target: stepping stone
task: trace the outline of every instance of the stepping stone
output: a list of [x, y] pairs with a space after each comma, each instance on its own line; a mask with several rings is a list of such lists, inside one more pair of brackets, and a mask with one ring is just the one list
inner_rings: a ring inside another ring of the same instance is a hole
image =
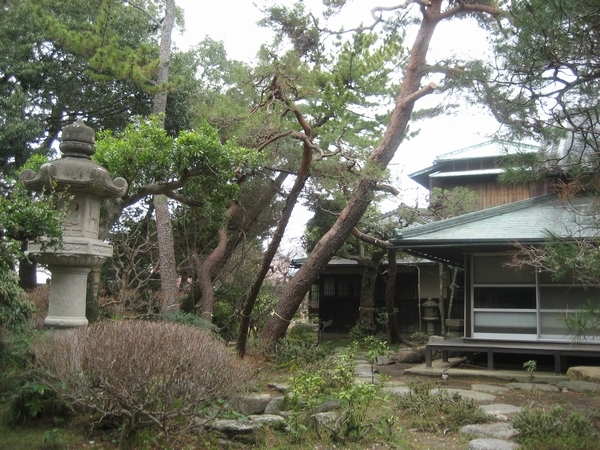
[[226, 433], [233, 434], [249, 434], [254, 432], [258, 424], [253, 424], [248, 421], [243, 421], [231, 419], [216, 419], [208, 424], [208, 428], [212, 429]]
[[505, 392], [509, 392], [510, 390], [509, 388], [502, 386], [491, 385], [485, 384], [472, 384], [471, 386], [472, 390], [489, 393], [492, 394], [500, 394]]
[[480, 408], [490, 415], [498, 419], [498, 420], [507, 421], [509, 420], [507, 415], [515, 414], [521, 412], [522, 408], [518, 406], [511, 405], [505, 404], [490, 404], [488, 405], [481, 405]]
[[357, 364], [355, 368], [355, 373], [356, 377], [361, 378], [368, 378], [370, 379], [372, 375], [371, 367], [370, 365], [362, 364]]
[[552, 385], [535, 383], [532, 386], [532, 383], [509, 383], [505, 386], [511, 389], [518, 389], [527, 391], [536, 390], [548, 392], [561, 392], [557, 387]]
[[518, 444], [511, 442], [498, 439], [481, 438], [471, 441], [468, 445], [467, 450], [514, 450], [518, 448]]
[[383, 393], [388, 393], [397, 396], [404, 396], [410, 394], [411, 390], [410, 388], [403, 386], [387, 386], [382, 389]]
[[561, 382], [556, 385], [557, 389], [563, 390], [565, 389], [569, 391], [578, 392], [600, 392], [600, 384], [595, 383], [586, 381], [564, 381], [566, 382]]
[[475, 403], [481, 404], [494, 402], [496, 400], [496, 396], [491, 394], [480, 392], [467, 390], [457, 389], [436, 389], [431, 390], [432, 395], [438, 392], [444, 392], [451, 396], [457, 394], [465, 399], [471, 400]]
[[459, 432], [464, 435], [472, 435], [484, 438], [490, 438], [506, 440], [514, 438], [519, 433], [509, 423], [489, 423], [487, 424], [475, 424], [463, 426]]
[[253, 423], [269, 425], [275, 425], [283, 423], [285, 421], [284, 417], [279, 415], [265, 414], [259, 415], [252, 415], [247, 418]]

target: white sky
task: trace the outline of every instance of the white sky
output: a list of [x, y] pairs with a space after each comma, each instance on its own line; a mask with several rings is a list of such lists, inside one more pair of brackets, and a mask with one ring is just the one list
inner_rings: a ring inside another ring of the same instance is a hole
[[[387, 211], [402, 201], [413, 205], [418, 195], [421, 199], [425, 191], [405, 175], [430, 166], [437, 155], [442, 154], [486, 141], [499, 127], [492, 118], [477, 110], [464, 109], [459, 115], [441, 117], [411, 124], [411, 129], [421, 128], [420, 134], [415, 138], [402, 144], [389, 168], [399, 177], [399, 188], [402, 192], [401, 197], [385, 205]], [[176, 0], [177, 5], [185, 10], [186, 31], [184, 35], [176, 34], [174, 38], [176, 45], [183, 50], [199, 42], [207, 35], [213, 39], [223, 41], [229, 58], [251, 63], [261, 44], [269, 41], [272, 36], [269, 31], [255, 24], [263, 16], [252, 0], [227, 0], [223, 2], [205, 2], [197, 0]], [[431, 51], [446, 54], [453, 50], [479, 53], [485, 51], [485, 35], [481, 30], [465, 21], [439, 26], [431, 45]], [[366, 25], [371, 23], [370, 9], [374, 6], [384, 6], [398, 4], [397, 0], [355, 0], [348, 3], [349, 11], [343, 18], [345, 27], [352, 28], [362, 23]], [[317, 6], [321, 3], [317, 0], [305, 0], [306, 4]], [[296, 219], [296, 226], [302, 226], [301, 219]], [[288, 1], [281, 0], [280, 4], [292, 4]], [[424, 106], [423, 100], [416, 106]]]

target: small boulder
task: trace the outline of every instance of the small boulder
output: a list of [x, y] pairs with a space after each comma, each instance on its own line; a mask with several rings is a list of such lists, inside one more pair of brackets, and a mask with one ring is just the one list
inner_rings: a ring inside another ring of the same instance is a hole
[[250, 394], [245, 396], [233, 399], [232, 404], [236, 411], [246, 416], [258, 414], [262, 414], [267, 406], [271, 400], [271, 396], [268, 394]]

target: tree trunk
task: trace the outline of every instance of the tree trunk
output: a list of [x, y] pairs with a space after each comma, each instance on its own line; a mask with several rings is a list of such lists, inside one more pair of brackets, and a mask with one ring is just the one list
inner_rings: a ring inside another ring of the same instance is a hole
[[384, 253], [380, 251], [375, 252], [370, 260], [364, 260], [363, 264], [365, 268], [362, 277], [360, 297], [359, 318], [359, 324], [361, 328], [371, 333], [376, 332], [374, 300], [377, 277], [381, 261], [384, 255]]
[[[175, 0], [165, 0], [165, 15], [162, 21], [161, 32], [161, 38], [159, 48], [159, 65], [157, 71], [157, 84], [163, 84], [168, 82], [169, 76], [171, 49], [171, 39], [172, 31], [174, 26]], [[166, 110], [168, 92], [163, 88], [160, 92], [154, 95], [153, 102], [152, 114], [157, 115], [164, 114]]]
[[208, 322], [212, 324], [213, 313], [215, 300], [213, 286], [212, 287], [213, 272], [216, 268], [221, 266], [220, 262], [224, 259], [227, 246], [228, 238], [225, 229], [221, 229], [217, 232], [219, 241], [217, 245], [208, 257], [201, 263], [197, 255], [192, 255], [197, 267], [198, 285], [200, 289], [202, 297], [201, 317]]
[[[248, 292], [247, 297], [241, 312], [241, 318], [236, 347], [238, 354], [243, 357], [245, 353], [251, 314], [264, 279], [269, 270], [272, 260], [280, 244], [298, 198], [307, 180], [312, 159], [312, 148], [305, 142], [303, 148], [303, 158], [293, 186], [290, 192], [273, 236], [267, 250], [263, 256], [259, 270], [255, 279]], [[306, 130], [309, 140], [312, 136], [310, 131], [307, 127]]]
[[453, 266], [452, 271], [452, 277], [451, 282], [449, 299], [448, 314], [448, 319], [452, 319], [452, 311], [455, 292], [457, 275], [458, 273], [458, 268]]
[[397, 272], [397, 266], [396, 257], [397, 253], [395, 249], [390, 249], [388, 252], [388, 260], [389, 262], [387, 274], [387, 282], [385, 294], [385, 301], [387, 317], [388, 338], [390, 344], [397, 344], [401, 341], [394, 301]]
[[[172, 228], [167, 198], [162, 195], [154, 196], [155, 209], [159, 246], [161, 290], [162, 295], [161, 306], [162, 311], [178, 310], [178, 294], [177, 277]], [[171, 51], [171, 36], [174, 24], [175, 0], [165, 0], [165, 15], [162, 22], [159, 55], [160, 62], [157, 72], [157, 84], [162, 84], [168, 82]], [[152, 114], [161, 116], [163, 125], [167, 101], [167, 92], [164, 88], [154, 96]]]
[[100, 283], [100, 267], [94, 265], [88, 275], [87, 283], [86, 302], [86, 317], [90, 323], [96, 322], [100, 316], [100, 310], [98, 298]]
[[441, 335], [444, 336], [446, 332], [445, 323], [445, 312], [444, 301], [443, 282], [444, 272], [443, 267], [443, 263], [439, 263], [439, 302], [438, 304], [440, 313], [441, 327]]
[[[363, 215], [373, 198], [373, 190], [378, 180], [364, 176], [359, 182], [349, 201], [332, 227], [318, 242], [304, 264], [292, 279], [276, 306], [274, 312], [265, 325], [259, 339], [265, 343], [277, 340], [284, 336], [290, 321], [308, 291], [328, 262], [345, 241]], [[403, 140], [416, 100], [432, 92], [436, 88], [433, 83], [421, 88], [420, 83], [423, 76], [428, 47], [439, 19], [441, 0], [431, 1], [429, 8], [422, 8], [423, 19], [412, 48], [411, 55], [396, 103], [382, 141], [368, 158], [364, 173], [377, 173], [385, 169]]]
[[[32, 260], [28, 259], [25, 257], [19, 260], [19, 284], [22, 289], [26, 290], [30, 289], [34, 289], [37, 285], [37, 264]], [[28, 249], [28, 241], [26, 240], [22, 242], [21, 247], [22, 252], [26, 252]]]
[[156, 195], [154, 199], [160, 259], [160, 266], [161, 292], [162, 296], [161, 303], [161, 311], [174, 311], [179, 309], [178, 302], [178, 293], [177, 276], [172, 229], [167, 197], [163, 195]]

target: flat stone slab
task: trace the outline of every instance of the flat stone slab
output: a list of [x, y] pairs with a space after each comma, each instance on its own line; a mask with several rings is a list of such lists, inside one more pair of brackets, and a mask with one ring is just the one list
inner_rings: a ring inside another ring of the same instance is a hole
[[498, 439], [488, 438], [479, 438], [472, 441], [468, 444], [467, 450], [514, 450], [519, 447], [517, 443], [502, 440]]
[[507, 404], [490, 404], [486, 405], [481, 405], [480, 408], [484, 410], [488, 414], [499, 418], [503, 420], [507, 420], [506, 415], [515, 414], [521, 412], [522, 408], [521, 407]]
[[563, 390], [565, 389], [569, 391], [578, 392], [600, 392], [600, 384], [595, 383], [587, 381], [564, 381], [566, 382], [561, 382], [556, 385], [557, 389]]
[[481, 404], [488, 403], [492, 403], [496, 400], [496, 396], [488, 393], [459, 389], [436, 389], [431, 389], [431, 393], [444, 392], [451, 396], [457, 394], [465, 399], [471, 400], [475, 403]]
[[518, 389], [528, 391], [535, 390], [549, 392], [560, 392], [560, 390], [555, 386], [547, 384], [531, 383], [508, 383], [505, 387], [512, 389]]
[[216, 419], [208, 424], [207, 427], [208, 428], [226, 433], [233, 434], [250, 434], [254, 432], [258, 424], [254, 424], [248, 421], [243, 421], [231, 419]]
[[372, 374], [371, 364], [357, 364], [355, 368], [355, 373], [356, 377], [361, 378], [371, 378]]
[[502, 386], [483, 384], [472, 384], [471, 386], [472, 390], [480, 392], [484, 392], [492, 394], [500, 394], [505, 392], [509, 392], [510, 390], [509, 388]]
[[259, 415], [252, 415], [247, 418], [253, 423], [263, 424], [268, 425], [274, 425], [283, 423], [285, 421], [284, 417], [279, 415], [267, 414], [263, 414]]
[[513, 428], [510, 423], [489, 423], [485, 424], [475, 424], [463, 426], [460, 430], [460, 434], [477, 436], [483, 438], [490, 438], [506, 440], [511, 439], [517, 435], [518, 431]]
[[411, 390], [411, 389], [405, 386], [387, 386], [383, 388], [382, 389], [383, 393], [388, 393], [397, 396], [404, 396], [410, 394]]

